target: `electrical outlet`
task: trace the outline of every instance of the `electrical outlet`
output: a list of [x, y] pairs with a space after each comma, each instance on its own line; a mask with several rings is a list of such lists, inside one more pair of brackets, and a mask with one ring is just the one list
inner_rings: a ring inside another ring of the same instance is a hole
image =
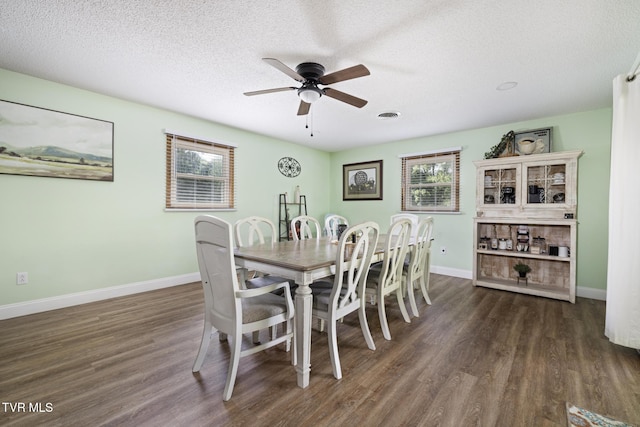
[[446, 246], [445, 248], [444, 246], [440, 248], [440, 251], [443, 255], [446, 254]]
[[16, 284], [19, 285], [24, 285], [28, 283], [28, 273], [26, 272], [18, 272], [16, 275]]

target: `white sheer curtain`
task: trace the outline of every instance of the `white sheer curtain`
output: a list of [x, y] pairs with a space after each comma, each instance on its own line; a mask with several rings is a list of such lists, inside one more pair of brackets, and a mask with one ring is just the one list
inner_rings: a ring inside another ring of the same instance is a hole
[[629, 82], [628, 75], [618, 75], [613, 82], [613, 112], [609, 214], [609, 244], [606, 313], [605, 334], [613, 343], [632, 348], [640, 349], [640, 120], [640, 77], [638, 67], [639, 56], [630, 74], [636, 77]]

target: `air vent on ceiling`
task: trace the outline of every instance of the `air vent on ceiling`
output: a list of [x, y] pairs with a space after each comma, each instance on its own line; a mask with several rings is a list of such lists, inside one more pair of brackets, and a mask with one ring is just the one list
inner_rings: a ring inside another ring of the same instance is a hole
[[377, 118], [378, 117], [380, 119], [394, 119], [399, 117], [400, 115], [400, 113], [396, 112], [385, 112], [378, 114]]

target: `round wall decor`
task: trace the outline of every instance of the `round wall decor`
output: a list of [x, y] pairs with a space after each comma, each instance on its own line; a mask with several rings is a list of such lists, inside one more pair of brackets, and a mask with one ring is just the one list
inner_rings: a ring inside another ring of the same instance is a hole
[[278, 162], [278, 169], [284, 176], [289, 177], [294, 177], [298, 176], [301, 172], [301, 166], [297, 160], [291, 157], [282, 157]]

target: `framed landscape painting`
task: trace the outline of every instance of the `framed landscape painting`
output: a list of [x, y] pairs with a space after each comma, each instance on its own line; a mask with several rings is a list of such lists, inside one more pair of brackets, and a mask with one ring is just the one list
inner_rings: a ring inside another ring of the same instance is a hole
[[382, 200], [382, 170], [383, 160], [349, 164], [343, 165], [343, 200]]
[[106, 181], [114, 181], [113, 166], [113, 123], [107, 121], [6, 101], [0, 99], [0, 174], [6, 174]]

